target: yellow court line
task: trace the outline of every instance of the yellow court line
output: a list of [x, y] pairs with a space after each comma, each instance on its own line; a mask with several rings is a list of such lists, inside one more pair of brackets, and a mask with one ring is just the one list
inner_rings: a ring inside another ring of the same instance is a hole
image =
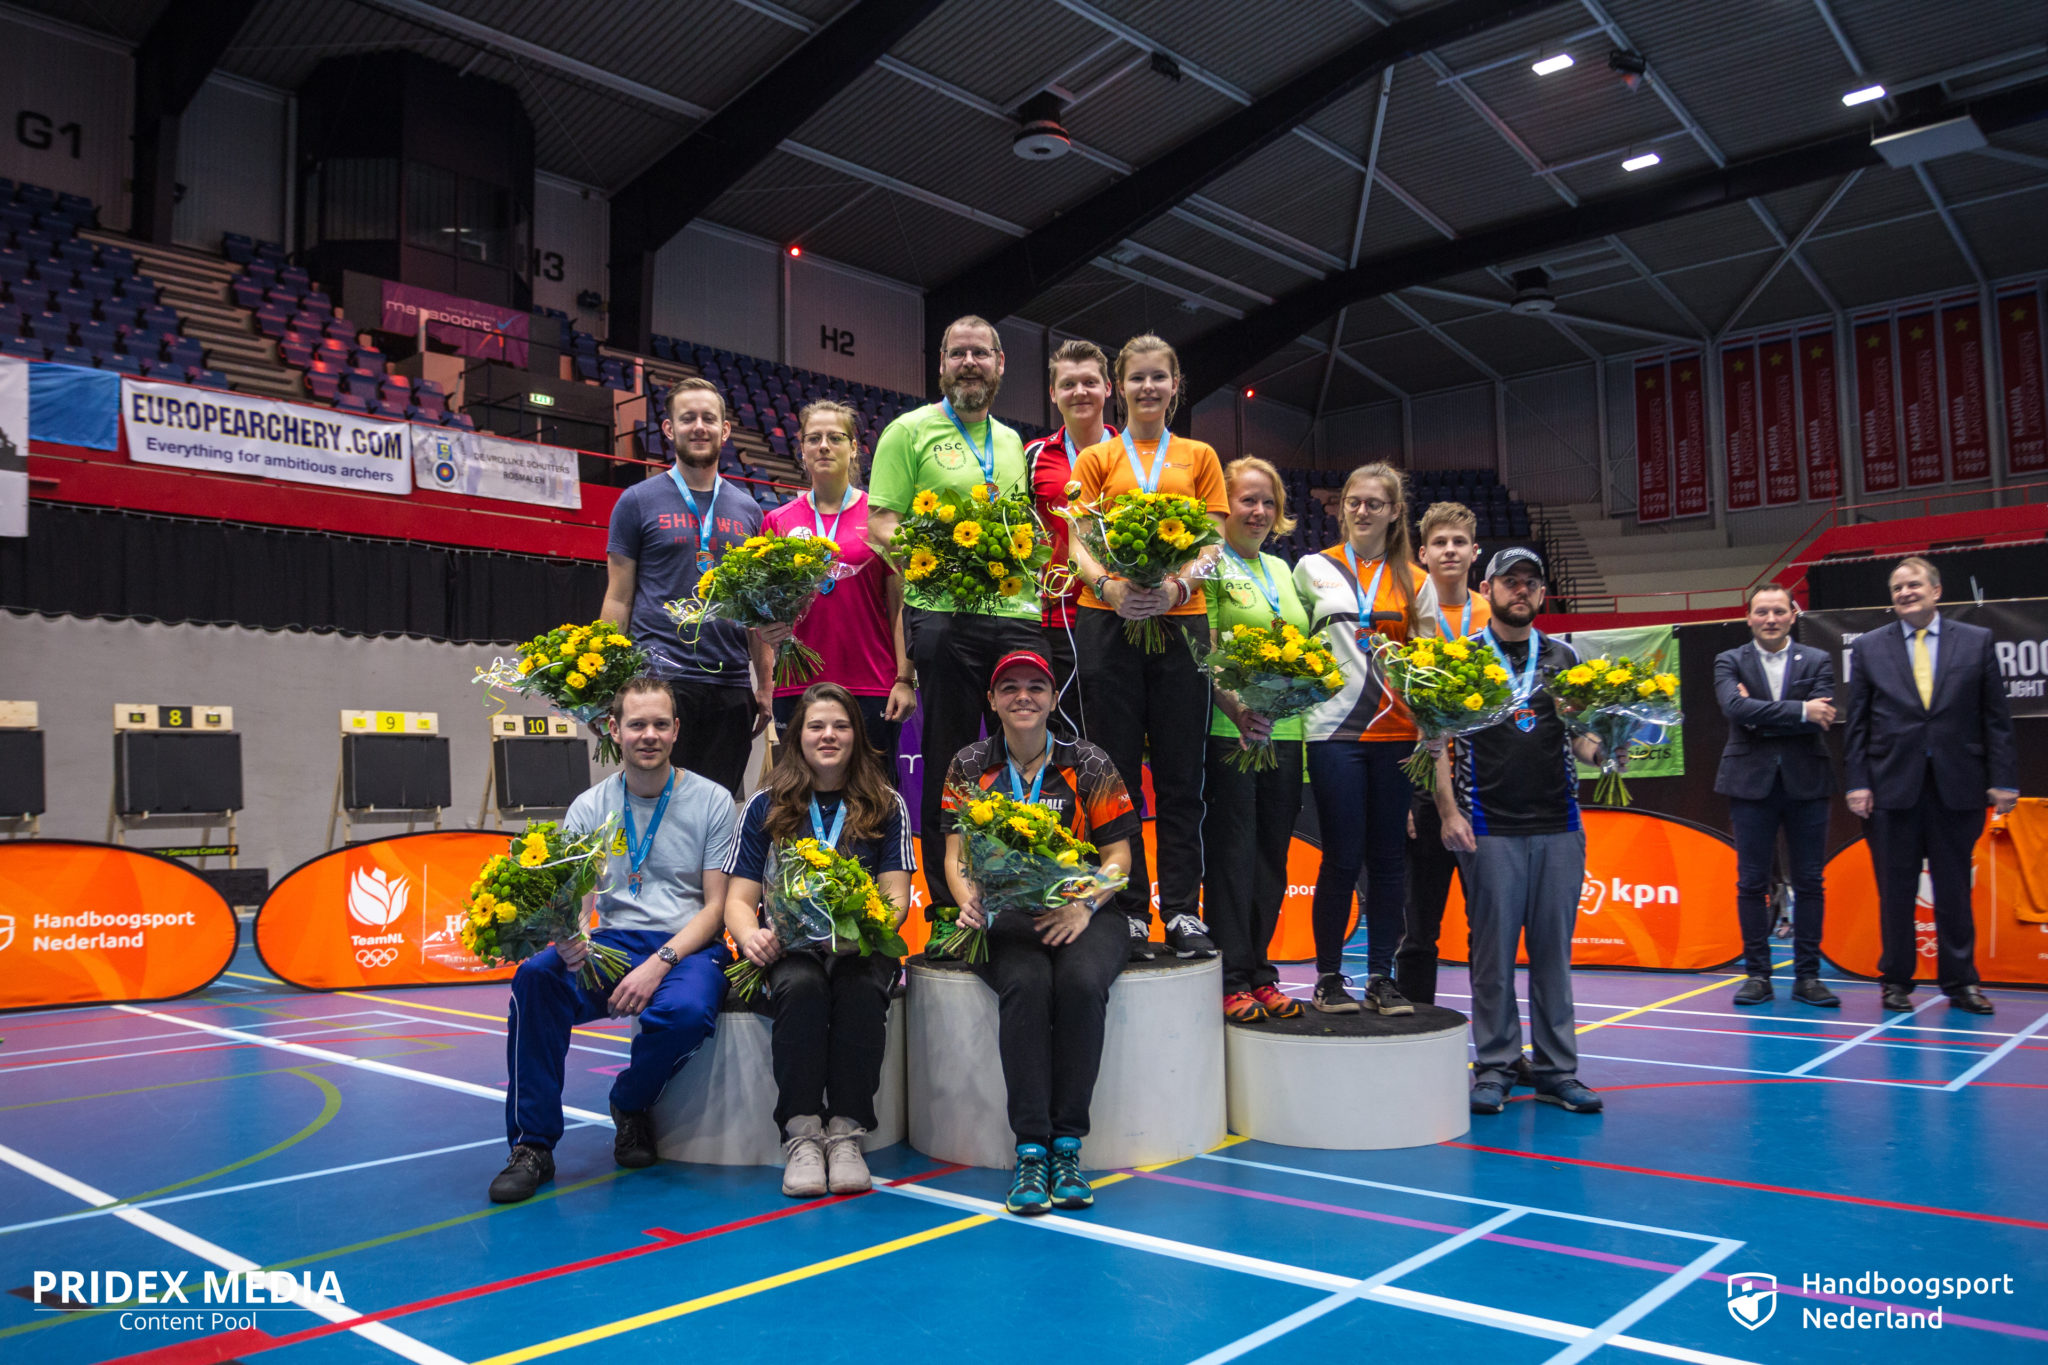
[[[410, 1009], [420, 1009], [500, 1023], [506, 1022], [503, 1016], [483, 1013], [411, 1001], [400, 1001], [373, 995], [349, 991], [336, 991], [336, 995]], [[631, 1038], [624, 1034], [579, 1028], [571, 1028], [572, 1034], [599, 1038], [615, 1043], [631, 1043]]]
[[547, 1356], [795, 1283], [996, 1221], [994, 1215], [976, 1215], [793, 1270], [592, 1328], [477, 1361], [474, 1365], [512, 1365]]
[[273, 977], [230, 971], [224, 971], [223, 975], [234, 977], [245, 980], [259, 981], [282, 985], [287, 983]]
[[[1578, 1026], [1574, 1032], [1581, 1034], [1628, 1019], [1747, 980], [1745, 974], [1735, 974], [1718, 981], [1640, 1007], [1636, 1007], [1613, 1016]], [[1781, 968], [1788, 964], [1780, 963], [1776, 967]]]

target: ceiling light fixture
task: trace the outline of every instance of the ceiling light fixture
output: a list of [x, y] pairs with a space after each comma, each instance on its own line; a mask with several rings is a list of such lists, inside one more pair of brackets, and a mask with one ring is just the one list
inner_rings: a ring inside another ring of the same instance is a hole
[[1884, 98], [1888, 91], [1881, 85], [1873, 85], [1846, 93], [1842, 97], [1842, 103], [1846, 106], [1854, 106]]
[[1251, 399], [1255, 397], [1255, 390], [1250, 387], [1246, 387], [1243, 392], [1245, 399]]
[[1622, 169], [1626, 172], [1632, 172], [1660, 164], [1661, 158], [1656, 152], [1649, 152], [1625, 160], [1622, 164]]
[[1561, 53], [1538, 61], [1531, 68], [1533, 73], [1539, 76], [1547, 75], [1574, 66], [1574, 60], [1569, 53]]

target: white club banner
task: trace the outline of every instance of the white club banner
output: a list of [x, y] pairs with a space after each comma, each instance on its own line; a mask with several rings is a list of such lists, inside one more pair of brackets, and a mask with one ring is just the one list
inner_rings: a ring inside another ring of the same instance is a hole
[[410, 494], [413, 484], [406, 423], [366, 418], [339, 410], [218, 391], [122, 379], [122, 428], [131, 461], [398, 495]]
[[27, 535], [28, 487], [27, 458], [29, 451], [29, 387], [27, 362], [13, 357], [0, 357], [0, 537], [22, 537]]
[[420, 488], [514, 502], [580, 510], [581, 503], [578, 457], [574, 450], [503, 438], [486, 433], [416, 424], [411, 429], [411, 451], [415, 481]]

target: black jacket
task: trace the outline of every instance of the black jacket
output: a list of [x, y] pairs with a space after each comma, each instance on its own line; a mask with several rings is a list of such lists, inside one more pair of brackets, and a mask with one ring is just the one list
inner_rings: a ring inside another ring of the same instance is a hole
[[[1717, 655], [1714, 671], [1716, 697], [1730, 725], [1713, 790], [1734, 798], [1761, 800], [1770, 795], [1775, 777], [1782, 773], [1786, 794], [1795, 799], [1823, 799], [1834, 791], [1831, 757], [1820, 726], [1804, 719], [1805, 700], [1836, 697], [1833, 663], [1827, 651], [1789, 641], [1782, 700], [1774, 701], [1753, 641]], [[1748, 690], [1747, 698], [1738, 693], [1738, 685]]]
[[1914, 680], [1907, 641], [1898, 620], [1857, 638], [1850, 649], [1845, 741], [1846, 782], [1849, 790], [1871, 789], [1878, 809], [1899, 810], [1914, 807], [1931, 768], [1941, 806], [1955, 810], [1980, 809], [1988, 804], [1988, 788], [2018, 789], [2017, 756], [2009, 708], [1990, 630], [1944, 617], [1937, 642], [1932, 706], [1922, 706]]

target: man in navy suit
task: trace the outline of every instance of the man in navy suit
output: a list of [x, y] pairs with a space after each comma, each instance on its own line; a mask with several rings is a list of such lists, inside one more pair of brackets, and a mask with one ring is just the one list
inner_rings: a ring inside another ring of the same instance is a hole
[[1821, 735], [1835, 721], [1833, 664], [1826, 651], [1794, 644], [1790, 637], [1798, 612], [1789, 590], [1772, 582], [1751, 592], [1747, 617], [1752, 643], [1720, 653], [1715, 662], [1715, 690], [1730, 729], [1713, 789], [1729, 798], [1738, 860], [1736, 898], [1748, 978], [1734, 996], [1736, 1005], [1757, 1005], [1772, 1000], [1768, 888], [1780, 829], [1785, 833], [1794, 896], [1794, 999], [1816, 1007], [1838, 1008], [1841, 1000], [1819, 980], [1828, 802], [1834, 786], [1829, 752]]
[[1864, 820], [1879, 892], [1883, 1007], [1888, 1011], [1908, 1011], [1918, 957], [1914, 910], [1923, 859], [1933, 884], [1937, 946], [1937, 982], [1955, 1006], [1980, 1015], [1994, 1012], [1976, 983], [1971, 883], [1973, 848], [1983, 829], [1987, 802], [2004, 815], [2018, 798], [2017, 763], [2012, 722], [1990, 630], [1939, 617], [1940, 575], [1933, 563], [1914, 556], [1901, 561], [1889, 577], [1890, 595], [1899, 621], [1858, 637], [1850, 647], [1845, 752], [1848, 807]]

